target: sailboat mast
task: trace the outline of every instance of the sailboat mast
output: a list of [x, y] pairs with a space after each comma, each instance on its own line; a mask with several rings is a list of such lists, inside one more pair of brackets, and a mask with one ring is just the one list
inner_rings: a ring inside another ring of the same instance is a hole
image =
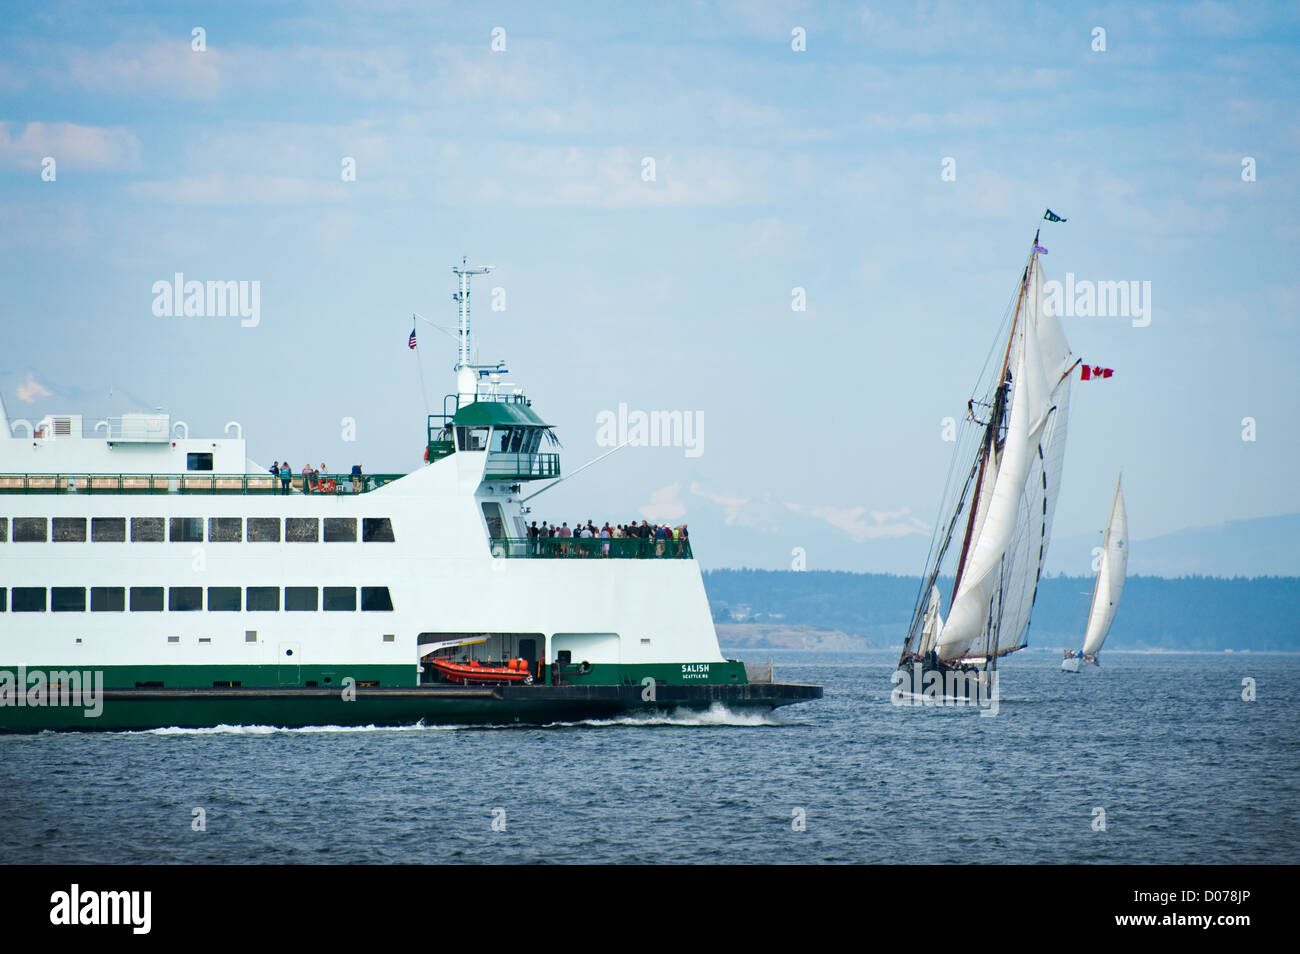
[[[995, 442], [1002, 412], [1005, 408], [1005, 400], [996, 396], [982, 448], [979, 472], [955, 577], [950, 605], [955, 599], [960, 585], [972, 539], [977, 512], [988, 461]], [[1011, 350], [1018, 325], [1018, 320], [1023, 302], [1035, 251], [1031, 255], [1031, 261], [1024, 271], [1013, 318], [995, 395], [1003, 392]], [[1038, 231], [1035, 232], [1034, 249], [1038, 247]]]

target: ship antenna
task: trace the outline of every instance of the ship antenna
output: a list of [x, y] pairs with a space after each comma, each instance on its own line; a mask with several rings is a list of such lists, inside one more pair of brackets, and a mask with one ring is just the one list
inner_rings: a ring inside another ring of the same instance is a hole
[[459, 396], [461, 405], [474, 401], [477, 393], [477, 384], [471, 360], [470, 303], [470, 278], [474, 275], [489, 273], [495, 266], [483, 266], [471, 267], [467, 265], [467, 258], [463, 256], [460, 265], [453, 265], [452, 270], [459, 278], [459, 291], [452, 296], [459, 303], [459, 343], [458, 360], [456, 366]]

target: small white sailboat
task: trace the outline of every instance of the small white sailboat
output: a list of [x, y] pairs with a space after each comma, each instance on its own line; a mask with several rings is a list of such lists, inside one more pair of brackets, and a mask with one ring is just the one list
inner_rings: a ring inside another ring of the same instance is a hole
[[1099, 667], [1098, 656], [1116, 614], [1125, 579], [1128, 553], [1127, 520], [1121, 485], [1122, 475], [1117, 481], [1110, 515], [1103, 543], [1098, 571], [1081, 651], [1066, 650], [1061, 669], [1068, 672], [1079, 672], [1084, 662]]

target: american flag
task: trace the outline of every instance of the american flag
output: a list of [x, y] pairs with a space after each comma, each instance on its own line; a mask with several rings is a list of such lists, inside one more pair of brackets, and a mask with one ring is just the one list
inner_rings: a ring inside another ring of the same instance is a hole
[[411, 349], [415, 349], [417, 345], [416, 331], [413, 329], [408, 340], [408, 347]]

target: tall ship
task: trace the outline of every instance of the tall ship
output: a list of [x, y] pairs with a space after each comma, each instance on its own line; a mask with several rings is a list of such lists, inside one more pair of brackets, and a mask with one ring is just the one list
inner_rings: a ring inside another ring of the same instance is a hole
[[1073, 359], [1059, 320], [1046, 309], [1040, 256], [1045, 253], [1037, 233], [1003, 323], [1004, 330], [990, 351], [958, 436], [953, 465], [898, 668], [909, 690], [919, 695], [936, 686], [960, 697], [985, 692], [1001, 659], [1027, 646], [1030, 617], [1045, 560], [1062, 475]]
[[1084, 663], [1100, 668], [1099, 654], [1117, 612], [1125, 581], [1128, 555], [1128, 539], [1127, 518], [1121, 483], [1122, 475], [1117, 481], [1101, 551], [1099, 563], [1081, 650], [1065, 650], [1062, 671], [1078, 673]]
[[428, 420], [424, 465], [407, 474], [276, 472], [249, 459], [241, 427], [233, 422], [217, 438], [189, 436], [187, 425], [159, 411], [90, 422], [77, 414], [52, 414], [35, 423], [9, 419], [0, 401], [0, 731], [139, 729], [249, 724], [280, 726], [551, 723], [656, 709], [771, 708], [822, 697], [821, 687], [773, 682], [771, 672], [722, 656], [692, 543], [684, 533], [599, 538], [529, 536], [526, 500], [562, 477], [553, 429], [502, 367], [471, 363], [470, 278], [484, 269], [454, 266], [458, 278], [459, 330], [456, 390]]

